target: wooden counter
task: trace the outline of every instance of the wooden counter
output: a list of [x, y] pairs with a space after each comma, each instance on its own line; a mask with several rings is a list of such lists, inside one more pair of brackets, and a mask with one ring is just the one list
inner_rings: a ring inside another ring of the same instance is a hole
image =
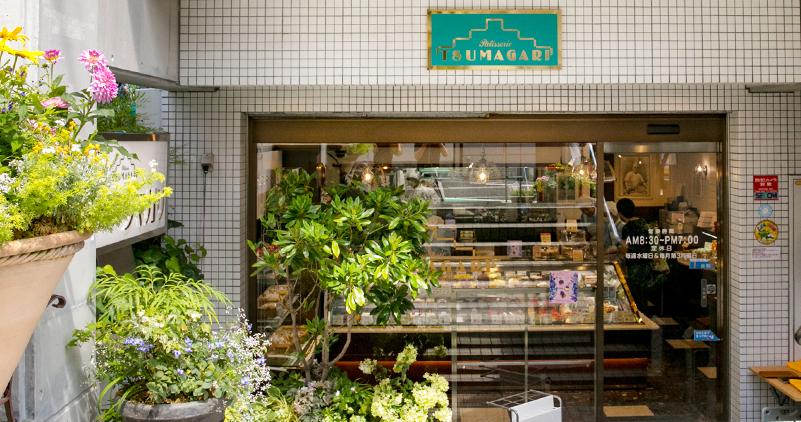
[[801, 378], [801, 374], [792, 370], [786, 366], [765, 366], [761, 367], [748, 367], [751, 371], [777, 390], [796, 402], [801, 402], [801, 392], [787, 382], [779, 379], [778, 377]]

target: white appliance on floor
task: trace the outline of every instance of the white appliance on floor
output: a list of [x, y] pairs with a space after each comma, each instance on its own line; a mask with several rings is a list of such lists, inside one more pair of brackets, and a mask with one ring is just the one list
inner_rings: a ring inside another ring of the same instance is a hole
[[505, 409], [509, 412], [510, 422], [562, 422], [562, 402], [560, 397], [534, 390], [530, 390], [525, 392], [509, 396], [493, 401], [487, 402], [489, 405]]

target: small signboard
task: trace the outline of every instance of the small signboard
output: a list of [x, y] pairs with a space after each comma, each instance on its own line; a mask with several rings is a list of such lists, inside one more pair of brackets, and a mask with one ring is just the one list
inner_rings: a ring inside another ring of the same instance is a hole
[[754, 176], [753, 177], [754, 200], [778, 200], [778, 176], [774, 175], [764, 176]]
[[714, 269], [714, 268], [710, 261], [706, 259], [690, 259], [689, 264], [689, 268], [692, 269]]
[[552, 271], [550, 274], [550, 286], [549, 303], [556, 303], [565, 304], [570, 303], [576, 303], [578, 298], [577, 291], [578, 293], [578, 273], [574, 271]]
[[694, 333], [694, 341], [721, 341], [711, 330], [695, 330]]
[[561, 13], [559, 9], [530, 9], [496, 10], [464, 9], [460, 10], [428, 10], [428, 70], [451, 69], [484, 70], [549, 69], [561, 69]]
[[752, 247], [751, 250], [751, 261], [779, 260], [781, 256], [781, 249], [778, 247]]
[[754, 232], [756, 240], [760, 243], [767, 245], [773, 243], [777, 238], [779, 233], [777, 225], [773, 221], [769, 220], [761, 220], [755, 227]]
[[770, 205], [765, 203], [766, 204], [761, 204], [758, 208], [758, 214], [761, 218], [765, 219], [771, 217], [772, 213], [773, 213], [773, 209]]
[[615, 305], [616, 305], [617, 301], [617, 297], [616, 295], [617, 291], [617, 287], [615, 286], [609, 286], [605, 285], [603, 288], [604, 294], [604, 301], [606, 302], [610, 302], [610, 304]]

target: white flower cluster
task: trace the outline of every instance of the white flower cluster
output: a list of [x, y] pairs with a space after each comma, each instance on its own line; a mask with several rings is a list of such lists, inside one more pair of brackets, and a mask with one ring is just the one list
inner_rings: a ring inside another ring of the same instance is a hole
[[7, 173], [2, 173], [0, 176], [0, 194], [5, 194], [10, 192], [13, 184], [16, 180]]
[[416, 361], [417, 353], [417, 349], [412, 345], [406, 345], [403, 351], [398, 354], [396, 361], [396, 363], [393, 368], [393, 372], [399, 373], [406, 367], [412, 363]]
[[359, 368], [363, 373], [368, 375], [372, 374], [375, 370], [376, 369], [377, 361], [369, 358], [363, 361], [359, 364]]
[[[403, 383], [400, 388], [393, 387], [392, 379], [384, 378], [375, 388], [370, 410], [372, 416], [384, 422], [426, 422], [429, 417], [429, 411], [435, 409], [434, 418], [440, 422], [451, 422], [452, 415], [447, 394], [449, 387], [448, 381], [440, 375], [424, 373], [425, 382], [413, 384], [411, 390], [411, 398], [404, 391]], [[405, 371], [409, 364], [416, 360], [416, 349], [412, 346], [407, 346], [399, 356], [397, 361], [401, 363], [401, 371]]]

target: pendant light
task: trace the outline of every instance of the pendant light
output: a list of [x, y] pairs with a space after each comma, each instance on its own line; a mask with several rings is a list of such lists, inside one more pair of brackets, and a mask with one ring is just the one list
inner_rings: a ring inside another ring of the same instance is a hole
[[372, 170], [370, 166], [368, 166], [365, 170], [362, 175], [362, 182], [366, 184], [370, 184], [373, 182], [374, 176]]
[[492, 170], [493, 164], [487, 161], [485, 157], [486, 152], [484, 148], [481, 154], [480, 160], [476, 163], [471, 164], [469, 168], [470, 170], [468, 174], [468, 180], [470, 183], [485, 184], [489, 181], [490, 177], [490, 173]]

